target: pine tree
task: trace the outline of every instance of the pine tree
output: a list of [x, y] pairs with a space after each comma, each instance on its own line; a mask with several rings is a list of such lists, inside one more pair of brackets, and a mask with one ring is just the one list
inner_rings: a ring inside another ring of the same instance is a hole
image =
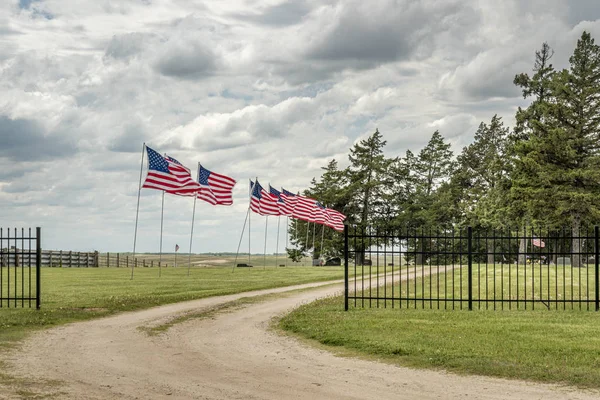
[[[407, 152], [403, 162], [408, 171], [407, 181], [410, 188], [405, 206], [403, 219], [407, 226], [418, 227], [422, 229], [436, 228], [447, 225], [447, 221], [443, 218], [446, 205], [443, 201], [447, 198], [438, 195], [437, 190], [449, 180], [455, 167], [452, 151], [450, 149], [450, 144], [445, 142], [439, 131], [435, 131], [428, 143], [415, 158], [412, 152]], [[414, 245], [418, 247], [416, 263], [422, 264], [426, 243], [420, 241]]]
[[[533, 103], [533, 108], [528, 114], [527, 124], [529, 128], [527, 134], [521, 136], [514, 146], [515, 158], [512, 193], [514, 198], [523, 204], [527, 217], [533, 221], [555, 226], [568, 225], [572, 227], [574, 236], [578, 236], [582, 224], [586, 221], [597, 221], [600, 214], [600, 156], [599, 152], [600, 128], [600, 49], [588, 33], [584, 31], [570, 60], [570, 69], [552, 74], [547, 97], [543, 104]], [[572, 250], [575, 254], [579, 251], [579, 240], [573, 240]], [[581, 266], [580, 258], [575, 255], [573, 266]]]
[[[458, 159], [459, 169], [464, 190], [463, 201], [465, 223], [479, 229], [486, 231], [503, 226], [507, 222], [503, 210], [503, 200], [505, 196], [505, 183], [507, 179], [508, 161], [506, 157], [507, 149], [508, 128], [504, 127], [500, 117], [495, 114], [489, 125], [482, 122], [474, 136], [474, 142], [464, 148]], [[488, 263], [494, 263], [493, 254], [493, 249], [488, 248]], [[487, 242], [489, 246], [493, 242]]]

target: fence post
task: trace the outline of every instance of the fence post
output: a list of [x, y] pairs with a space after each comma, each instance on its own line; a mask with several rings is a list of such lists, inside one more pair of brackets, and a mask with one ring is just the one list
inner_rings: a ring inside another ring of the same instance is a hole
[[117, 257], [116, 255], [117, 259], [116, 264], [117, 264], [116, 267], [119, 268], [120, 266], [120, 262], [119, 257], [120, 253], [117, 253]]
[[348, 232], [349, 228], [347, 224], [344, 224], [344, 266], [345, 270], [344, 275], [344, 306], [346, 312], [348, 309], [348, 299], [349, 295], [348, 280], [349, 271], [348, 258]]
[[472, 311], [472, 228], [470, 225], [467, 230], [468, 236], [468, 309]]
[[69, 251], [69, 268], [72, 268], [72, 251]]
[[110, 254], [111, 253], [107, 252], [107, 267], [110, 267]]
[[60, 254], [59, 256], [60, 258], [59, 265], [61, 269], [63, 266], [63, 252], [64, 251], [60, 250]]
[[50, 249], [49, 254], [49, 267], [53, 267], [52, 252]]
[[86, 268], [89, 268], [89, 252], [86, 252]]
[[41, 275], [41, 227], [36, 227], [36, 309], [40, 310]]
[[129, 268], [129, 257], [127, 254], [126, 259], [126, 268]]
[[598, 248], [598, 244], [600, 241], [600, 228], [597, 224], [594, 228], [594, 263], [596, 278], [596, 311], [600, 311], [600, 280], [598, 276], [600, 261], [598, 258], [600, 258], [600, 251]]

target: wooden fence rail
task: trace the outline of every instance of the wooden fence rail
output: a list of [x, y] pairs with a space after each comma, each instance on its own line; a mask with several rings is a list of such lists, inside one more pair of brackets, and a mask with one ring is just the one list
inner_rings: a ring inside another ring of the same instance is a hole
[[[134, 257], [128, 254], [114, 253], [82, 252], [47, 250], [42, 250], [41, 255], [41, 267], [48, 267], [78, 268], [101, 267], [113, 268], [148, 267], [160, 266], [152, 260], [148, 261], [143, 258]], [[36, 262], [36, 254], [35, 250], [15, 249], [6, 250], [5, 248], [0, 258], [0, 267], [28, 265]], [[162, 262], [161, 267], [168, 267], [167, 263]]]

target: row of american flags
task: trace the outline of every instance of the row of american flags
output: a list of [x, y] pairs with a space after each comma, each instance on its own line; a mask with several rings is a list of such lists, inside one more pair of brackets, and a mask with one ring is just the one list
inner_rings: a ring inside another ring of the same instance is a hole
[[[227, 206], [233, 204], [233, 189], [237, 181], [231, 177], [208, 170], [199, 163], [198, 168], [198, 179], [194, 180], [189, 169], [173, 157], [162, 155], [146, 145], [148, 160], [148, 172], [142, 188], [156, 189], [175, 195], [195, 197], [212, 205], [223, 205]], [[267, 192], [257, 180], [250, 180], [250, 209], [257, 214], [265, 216], [286, 216], [305, 221], [324, 225], [343, 232], [345, 215], [333, 209], [326, 207], [315, 199], [293, 193], [285, 189], [278, 190], [270, 185]]]

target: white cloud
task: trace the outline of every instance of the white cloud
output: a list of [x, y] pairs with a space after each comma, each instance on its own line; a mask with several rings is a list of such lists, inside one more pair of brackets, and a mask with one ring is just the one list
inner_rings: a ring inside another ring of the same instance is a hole
[[[332, 157], [346, 166], [348, 147], [378, 128], [388, 142], [386, 151], [391, 157], [422, 147], [437, 128], [452, 143], [455, 152], [470, 141], [478, 124], [499, 113], [510, 126], [516, 106], [524, 104], [512, 82], [515, 73], [531, 71], [535, 50], [546, 40], [556, 49], [555, 65], [563, 68], [583, 28], [600, 40], [600, 22], [594, 1], [536, 0], [528, 2], [432, 1], [261, 1], [81, 1], [75, 6], [62, 0], [43, 0], [21, 10], [15, 2], [0, 2], [0, 199], [3, 205], [0, 215], [4, 225], [43, 226], [45, 246], [53, 248], [112, 251], [131, 251], [142, 141], [168, 153], [194, 169], [197, 162], [240, 180], [235, 190], [235, 206], [215, 208], [199, 203], [194, 251], [234, 250], [246, 211], [247, 179], [258, 176], [261, 182], [302, 191]], [[192, 207], [191, 199], [167, 197], [165, 248], [188, 242]], [[142, 190], [138, 250], [156, 252], [158, 245], [159, 192]], [[262, 228], [254, 225], [255, 251], [262, 251]], [[275, 238], [269, 234], [269, 251], [273, 251]]]

